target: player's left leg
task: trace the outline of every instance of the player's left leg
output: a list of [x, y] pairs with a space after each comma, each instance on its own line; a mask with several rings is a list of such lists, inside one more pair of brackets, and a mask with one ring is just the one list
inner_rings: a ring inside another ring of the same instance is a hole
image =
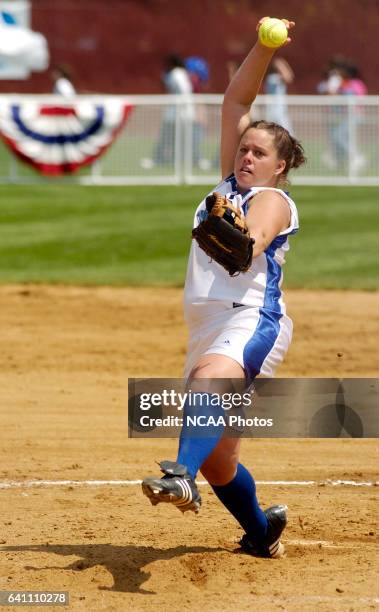
[[201, 467], [201, 472], [205, 477], [219, 499], [246, 532], [239, 543], [244, 551], [257, 556], [275, 558], [283, 556], [284, 552], [284, 547], [280, 541], [280, 536], [287, 522], [285, 506], [275, 506], [263, 511], [260, 507], [257, 499], [255, 482], [253, 476], [239, 461], [240, 439], [223, 437], [215, 449]]
[[[233, 437], [229, 438], [224, 436], [224, 426], [212, 427], [210, 432], [204, 436], [204, 429], [201, 436], [193, 427], [183, 427], [179, 445], [177, 462], [161, 462], [161, 468], [165, 475], [162, 479], [152, 478], [145, 479], [143, 486], [144, 493], [148, 496], [153, 504], [163, 501], [175, 504], [183, 511], [192, 510], [198, 511], [201, 501], [195, 482], [196, 475], [200, 469], [221, 501], [242, 526], [245, 532], [240, 544], [244, 550], [252, 554], [265, 557], [281, 557], [284, 550], [279, 539], [286, 524], [285, 506], [276, 506], [265, 511], [261, 509], [257, 500], [255, 483], [253, 477], [239, 461], [240, 439]], [[224, 355], [214, 354], [206, 354], [201, 357], [192, 372], [191, 382], [204, 380], [217, 378], [228, 379], [244, 378], [245, 374], [243, 368], [234, 360]], [[222, 406], [209, 406], [205, 403], [200, 406], [191, 406], [191, 411], [199, 412], [206, 407], [206, 413], [217, 418], [222, 411]]]
[[260, 507], [257, 499], [255, 481], [250, 473], [239, 461], [239, 457], [241, 440], [234, 437], [223, 437], [219, 443], [201, 467], [201, 472], [208, 482], [219, 499], [235, 518], [244, 530], [248, 534], [258, 543], [264, 542], [267, 531], [267, 519], [263, 511]]

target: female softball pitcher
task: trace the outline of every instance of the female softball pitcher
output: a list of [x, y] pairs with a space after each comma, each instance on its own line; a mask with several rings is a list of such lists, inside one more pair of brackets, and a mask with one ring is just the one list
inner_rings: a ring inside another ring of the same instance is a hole
[[[222, 181], [215, 189], [213, 197], [225, 196], [246, 224], [245, 242], [252, 253], [248, 266], [237, 267], [237, 275], [206, 253], [196, 240], [192, 241], [184, 293], [185, 314], [190, 334], [185, 376], [191, 385], [195, 380], [198, 390], [203, 381], [203, 397], [207, 396], [210, 379], [243, 379], [248, 386], [259, 375], [272, 377], [277, 366], [283, 359], [291, 341], [292, 323], [286, 313], [280, 290], [284, 257], [289, 248], [288, 236], [295, 233], [299, 227], [296, 205], [283, 189], [289, 170], [299, 167], [305, 160], [302, 146], [280, 125], [260, 120], [251, 120], [251, 104], [255, 99], [275, 49], [266, 47], [258, 40], [231, 81], [225, 93], [222, 109], [221, 158]], [[227, 436], [222, 425], [214, 427], [208, 437], [194, 434], [194, 429], [184, 424], [179, 441], [179, 449], [176, 461], [161, 461], [160, 466], [164, 476], [145, 479], [141, 487], [154, 505], [160, 502], [172, 503], [182, 511], [200, 509], [201, 498], [195, 482], [199, 469], [219, 499], [237, 520], [245, 532], [240, 544], [244, 551], [256, 556], [273, 558], [283, 556], [285, 550], [279, 538], [286, 524], [286, 506], [278, 505], [263, 511], [258, 504], [254, 479], [239, 461], [240, 438]], [[201, 402], [201, 406], [185, 406], [184, 416], [199, 413], [219, 417], [223, 407]], [[213, 211], [209, 197], [203, 200], [196, 211], [193, 235]], [[288, 31], [294, 26], [294, 22], [283, 20]], [[216, 236], [216, 242], [222, 241], [222, 236]], [[235, 232], [228, 220], [225, 224]]]

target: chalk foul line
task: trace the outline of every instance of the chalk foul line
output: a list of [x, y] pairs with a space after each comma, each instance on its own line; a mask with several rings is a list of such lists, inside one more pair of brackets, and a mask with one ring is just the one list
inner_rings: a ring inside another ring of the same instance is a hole
[[[30, 480], [0, 480], [0, 489], [30, 488], [67, 486], [78, 487], [94, 487], [131, 486], [141, 484], [142, 480], [52, 480], [32, 479]], [[263, 486], [285, 486], [306, 487], [337, 486], [368, 487], [379, 486], [379, 481], [334, 480], [330, 479], [320, 481], [312, 480], [268, 480], [256, 481], [256, 484]], [[205, 481], [198, 481], [197, 484], [203, 486], [209, 484]]]

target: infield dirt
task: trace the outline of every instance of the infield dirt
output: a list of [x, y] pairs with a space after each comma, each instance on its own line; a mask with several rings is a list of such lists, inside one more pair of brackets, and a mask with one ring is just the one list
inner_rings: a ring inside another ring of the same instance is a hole
[[[169, 289], [83, 288], [37, 286], [0, 287], [2, 330], [0, 413], [1, 448], [0, 483], [0, 590], [70, 591], [70, 610], [206, 610], [362, 610], [378, 608], [378, 486], [333, 486], [324, 481], [341, 479], [370, 483], [377, 481], [378, 449], [376, 440], [244, 440], [242, 460], [259, 481], [316, 481], [315, 486], [259, 485], [259, 497], [263, 506], [284, 502], [289, 506], [289, 524], [284, 536], [288, 557], [279, 561], [257, 559], [236, 552], [241, 530], [207, 487], [202, 485], [203, 506], [198, 516], [161, 505], [153, 508], [136, 485], [119, 486], [49, 485], [33, 488], [15, 486], [29, 479], [56, 481], [113, 480], [136, 480], [157, 472], [155, 461], [175, 456], [176, 440], [132, 440], [127, 437], [127, 377], [181, 377], [186, 347], [186, 334], [181, 311], [181, 290]], [[287, 376], [379, 377], [379, 293], [315, 292], [302, 290], [286, 292], [289, 315], [294, 319], [295, 333], [290, 352], [278, 375]]]

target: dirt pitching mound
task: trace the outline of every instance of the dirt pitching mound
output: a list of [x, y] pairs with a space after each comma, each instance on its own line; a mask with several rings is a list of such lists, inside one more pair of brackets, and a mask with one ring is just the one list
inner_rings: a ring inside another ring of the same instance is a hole
[[[260, 560], [239, 553], [237, 543], [242, 531], [206, 485], [199, 485], [204, 502], [199, 516], [180, 514], [176, 508], [150, 505], [136, 481], [157, 471], [155, 461], [175, 456], [176, 440], [131, 440], [127, 438], [127, 377], [181, 377], [186, 347], [186, 335], [181, 308], [181, 291], [173, 289], [75, 288], [27, 286], [1, 287], [2, 343], [0, 377], [1, 401], [0, 496], [1, 520], [0, 543], [1, 590], [70, 591], [70, 610], [192, 610], [200, 607], [207, 611], [230, 610], [366, 610], [378, 608], [377, 575], [377, 448], [375, 440], [244, 440], [242, 461], [255, 474], [262, 506], [283, 502], [289, 506], [289, 524], [284, 537], [288, 556], [280, 561]], [[379, 293], [288, 291], [285, 298], [295, 327], [293, 343], [279, 376], [378, 376], [378, 353]]]

